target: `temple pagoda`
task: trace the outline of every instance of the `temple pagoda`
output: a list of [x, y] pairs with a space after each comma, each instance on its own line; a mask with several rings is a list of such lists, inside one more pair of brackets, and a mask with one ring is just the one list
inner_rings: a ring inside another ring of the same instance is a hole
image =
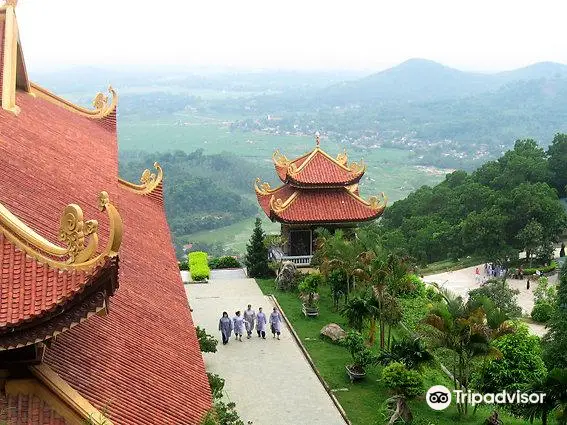
[[359, 195], [359, 182], [367, 169], [362, 162], [349, 162], [346, 152], [341, 153], [335, 158], [320, 148], [320, 138], [318, 133], [316, 139], [316, 147], [311, 151], [291, 161], [277, 150], [274, 154], [273, 159], [277, 175], [283, 184], [273, 190], [269, 184], [257, 179], [255, 188], [259, 204], [270, 219], [281, 223], [281, 234], [285, 242], [281, 260], [291, 260], [299, 266], [309, 266], [314, 250], [314, 230], [322, 226], [331, 230], [338, 228], [352, 227], [361, 222], [376, 219], [383, 213], [387, 202], [383, 193], [380, 199], [374, 196], [366, 200]]
[[140, 183], [131, 183], [118, 178], [118, 153], [116, 124], [118, 97], [114, 90], [96, 95], [92, 109], [80, 107], [29, 81], [19, 36], [15, 0], [8, 0], [0, 10], [0, 213], [0, 423], [35, 425], [105, 424], [109, 425], [198, 424], [212, 403], [209, 385], [165, 217], [162, 194], [163, 170], [155, 163], [156, 172], [144, 171]]

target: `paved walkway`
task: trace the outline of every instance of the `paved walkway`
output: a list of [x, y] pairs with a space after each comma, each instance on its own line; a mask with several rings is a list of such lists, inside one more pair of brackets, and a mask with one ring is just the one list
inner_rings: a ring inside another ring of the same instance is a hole
[[[441, 286], [449, 289], [457, 294], [467, 298], [469, 290], [477, 288], [480, 286], [476, 279], [475, 273], [476, 267], [479, 267], [481, 274], [481, 278], [484, 278], [484, 265], [480, 265], [458, 270], [425, 276], [424, 282], [435, 282]], [[526, 279], [520, 280], [508, 278], [507, 281], [511, 287], [520, 291], [517, 299], [519, 304], [523, 311], [523, 314], [529, 316], [533, 308], [534, 302], [534, 292], [538, 284], [532, 281], [529, 290], [526, 289]], [[534, 323], [527, 323], [531, 330], [535, 335], [543, 336], [546, 332], [545, 325]], [[548, 278], [551, 283], [557, 283], [558, 275], [554, 274]]]
[[[228, 400], [235, 402], [240, 416], [246, 425], [250, 421], [255, 425], [344, 425], [345, 422], [309, 365], [286, 326], [283, 323], [281, 340], [273, 339], [270, 333], [266, 340], [258, 339], [255, 332], [252, 339], [248, 340], [244, 337], [242, 343], [233, 339], [225, 347], [220, 342], [216, 353], [204, 353], [207, 370], [217, 374], [226, 379], [225, 392]], [[237, 309], [244, 310], [249, 303], [257, 311], [259, 306], [269, 315], [273, 307], [269, 298], [264, 296], [254, 280], [244, 278], [236, 271], [214, 271], [209, 284], [194, 284], [186, 285], [186, 290], [193, 313], [194, 322], [219, 339], [218, 321], [223, 311], [227, 311], [231, 317]]]

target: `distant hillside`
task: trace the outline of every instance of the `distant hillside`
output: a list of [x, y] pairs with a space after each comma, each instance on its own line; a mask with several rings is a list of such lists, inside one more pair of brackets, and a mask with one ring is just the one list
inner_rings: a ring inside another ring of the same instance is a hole
[[357, 80], [333, 85], [318, 92], [313, 101], [319, 104], [342, 105], [350, 103], [378, 103], [388, 101], [430, 101], [471, 96], [495, 90], [506, 84], [524, 80], [528, 80], [544, 78], [554, 78], [567, 76], [567, 66], [562, 64], [547, 62], [539, 63], [520, 69], [492, 74], [466, 72], [445, 66], [436, 62], [424, 59], [411, 59], [394, 67]]
[[258, 212], [257, 203], [252, 199], [253, 193], [251, 189], [255, 176], [254, 165], [228, 154], [214, 155], [203, 155], [202, 149], [189, 154], [180, 151], [162, 154], [150, 154], [143, 152], [120, 152], [120, 175], [128, 181], [137, 182], [143, 170], [151, 167], [154, 161], [158, 161], [164, 170], [164, 198], [167, 217], [178, 253], [180, 252], [184, 236], [203, 230], [208, 230], [226, 226], [253, 216]]

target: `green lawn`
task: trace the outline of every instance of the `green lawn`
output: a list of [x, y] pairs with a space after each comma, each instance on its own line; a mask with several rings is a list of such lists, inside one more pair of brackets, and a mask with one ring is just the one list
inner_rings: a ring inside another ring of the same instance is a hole
[[[350, 356], [346, 349], [321, 339], [319, 333], [324, 325], [333, 322], [347, 328], [345, 321], [333, 308], [328, 288], [324, 287], [320, 292], [321, 298], [319, 303], [320, 315], [316, 318], [305, 318], [301, 311], [301, 303], [296, 294], [276, 290], [273, 279], [256, 279], [264, 294], [274, 294], [286, 315], [311, 356], [316, 366], [342, 405], [353, 425], [377, 425], [386, 423], [384, 404], [390, 393], [380, 380], [381, 374], [381, 367], [372, 368], [364, 380], [355, 384], [351, 384], [343, 367], [350, 362]], [[429, 408], [423, 398], [409, 402], [415, 419], [423, 420], [416, 423], [430, 425], [437, 424], [441, 425], [455, 423], [469, 425], [480, 425], [492, 410], [488, 407], [479, 408], [475, 415], [470, 414], [466, 417], [459, 417], [453, 405], [447, 411], [437, 412]], [[437, 366], [424, 369], [424, 381], [426, 389], [433, 385], [440, 384], [451, 388], [451, 381]], [[504, 425], [516, 425], [525, 424], [522, 420], [503, 415]], [[411, 304], [405, 302], [404, 307]], [[403, 332], [399, 329], [396, 334]]]

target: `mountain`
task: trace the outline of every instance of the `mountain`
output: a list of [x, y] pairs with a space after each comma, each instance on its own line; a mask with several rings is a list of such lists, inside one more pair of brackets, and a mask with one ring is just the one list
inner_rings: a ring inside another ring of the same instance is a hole
[[552, 78], [567, 77], [567, 65], [554, 62], [539, 62], [525, 67], [514, 70], [501, 72], [494, 75], [504, 82], [512, 82], [526, 80], [530, 80], [546, 78]]
[[359, 104], [391, 102], [425, 102], [472, 96], [487, 92], [495, 91], [505, 85], [519, 81], [546, 78], [567, 77], [567, 66], [559, 63], [547, 62], [538, 63], [519, 69], [491, 74], [461, 71], [430, 60], [416, 58], [408, 60], [396, 66], [357, 80], [335, 84], [317, 92], [312, 100], [314, 104], [320, 105], [337, 106], [354, 103]]
[[421, 101], [466, 96], [493, 89], [499, 85], [492, 76], [484, 74], [466, 72], [451, 68], [430, 60], [422, 59], [410, 59], [399, 65], [355, 81], [347, 82], [331, 86], [317, 94], [318, 100], [327, 103], [362, 103], [398, 100], [399, 101]]

